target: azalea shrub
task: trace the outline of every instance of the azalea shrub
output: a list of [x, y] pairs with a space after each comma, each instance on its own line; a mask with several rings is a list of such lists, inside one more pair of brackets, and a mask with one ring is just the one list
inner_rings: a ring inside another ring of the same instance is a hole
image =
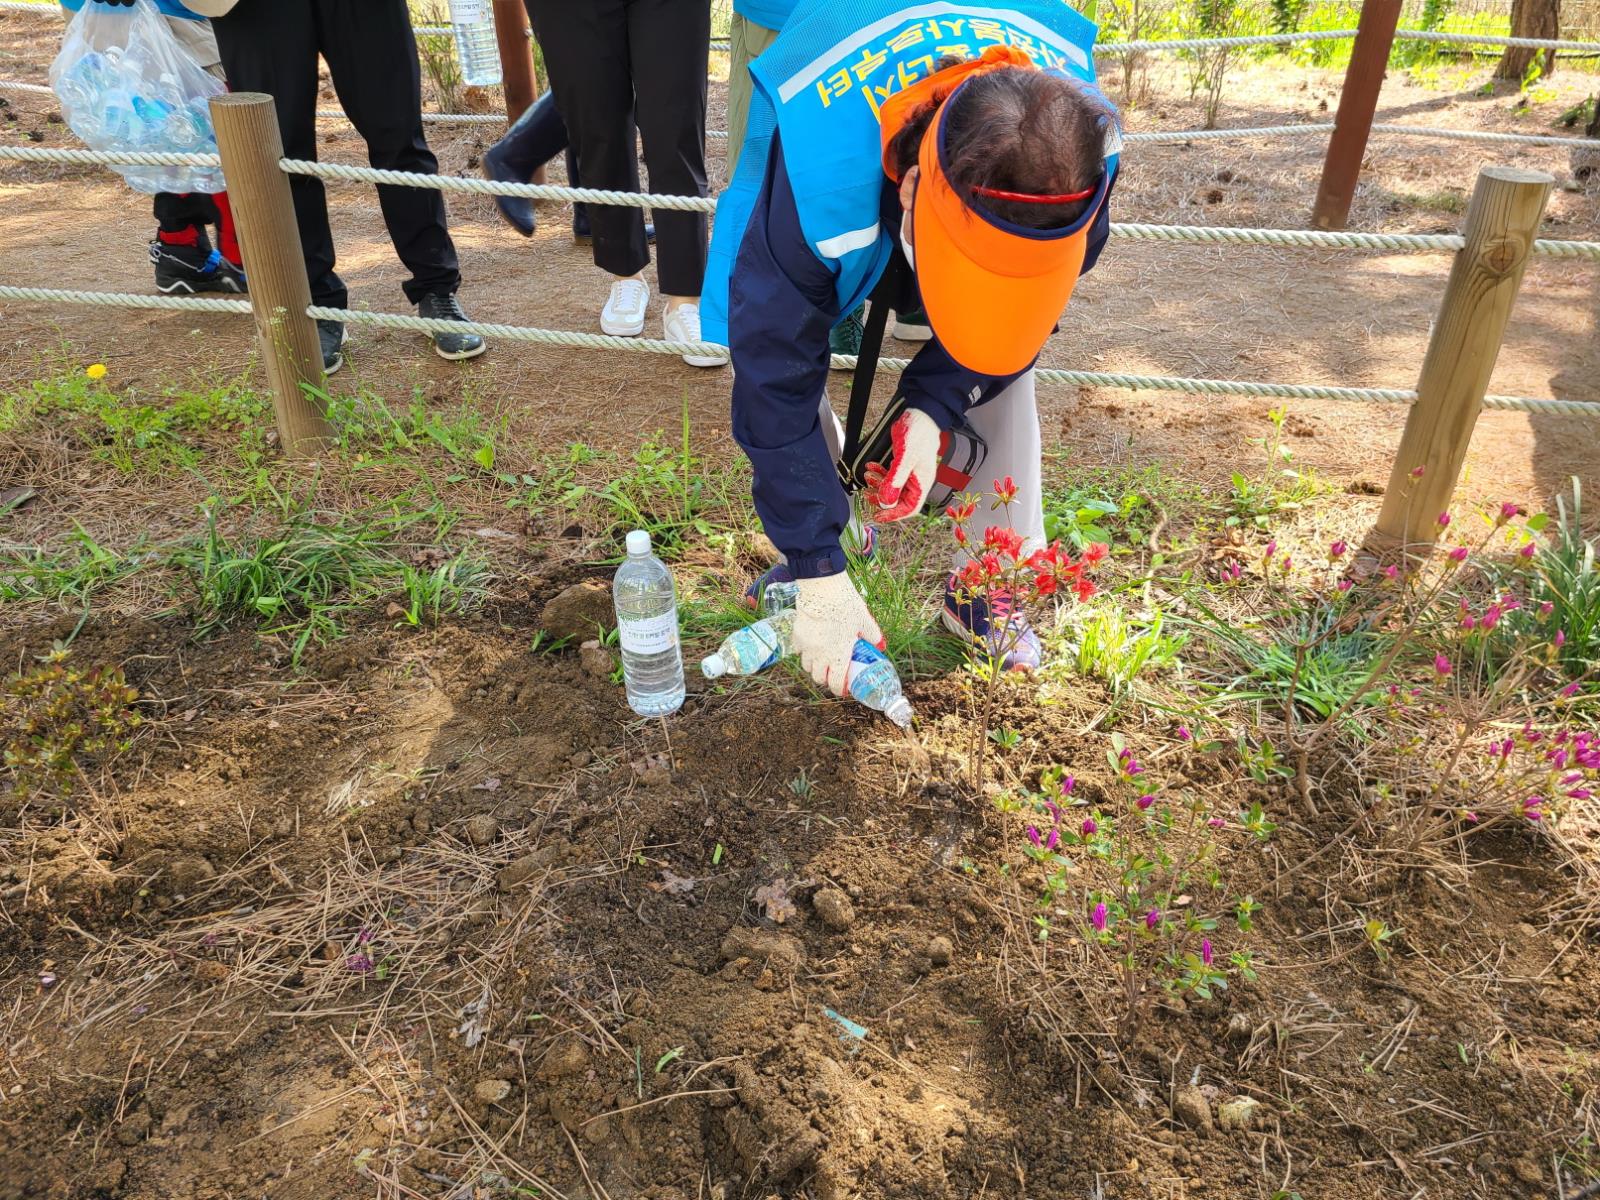
[[1476, 830], [1507, 820], [1541, 823], [1595, 797], [1600, 754], [1594, 731], [1595, 663], [1572, 655], [1563, 620], [1570, 620], [1574, 582], [1539, 544], [1547, 520], [1507, 501], [1461, 519], [1442, 512], [1435, 519], [1436, 552], [1429, 561], [1359, 562], [1344, 540], [1334, 540], [1318, 562], [1297, 563], [1269, 540], [1253, 565], [1235, 560], [1220, 572], [1223, 586], [1256, 591], [1246, 602], [1265, 615], [1251, 622], [1210, 614], [1205, 624], [1215, 657], [1211, 705], [1252, 704], [1275, 738], [1284, 774], [1294, 780], [1305, 808], [1317, 810], [1310, 761], [1337, 739], [1353, 751], [1380, 800], [1423, 809]]
[[[1046, 872], [1035, 923], [1041, 941], [1054, 936], [1061, 914], [1107, 968], [1119, 1000], [1117, 1026], [1123, 1037], [1133, 1035], [1154, 1001], [1164, 994], [1190, 994], [1206, 1000], [1227, 987], [1230, 977], [1255, 978], [1249, 942], [1258, 906], [1253, 896], [1236, 894], [1225, 877], [1223, 852], [1268, 839], [1275, 828], [1258, 802], [1231, 814], [1216, 810], [1200, 793], [1170, 794], [1154, 781], [1121, 735], [1113, 735], [1106, 753], [1113, 781], [1099, 804], [1086, 800], [1075, 776], [1059, 766], [1043, 773], [1039, 792], [1030, 797], [1033, 818], [1026, 827], [1027, 852]], [[1188, 728], [1180, 726], [1176, 735], [1181, 744], [1192, 741]]]
[[[1003, 523], [987, 526], [980, 545], [973, 545], [966, 525], [977, 513], [980, 497], [969, 493], [958, 497], [945, 510], [956, 544], [969, 556], [954, 577], [954, 590], [959, 603], [985, 607], [999, 625], [1005, 614], [1028, 602], [1086, 600], [1095, 594], [1094, 571], [1109, 552], [1105, 543], [1090, 543], [1076, 558], [1057, 540], [1031, 549], [1011, 523], [1010, 513], [1020, 491], [1010, 475], [992, 482], [995, 499], [990, 507], [1001, 515]], [[974, 789], [981, 791], [995, 703], [996, 692], [1006, 658], [1016, 648], [1018, 635], [1008, 622], [1001, 637], [985, 643], [970, 641], [967, 645], [970, 664], [979, 684], [974, 700], [972, 763]]]

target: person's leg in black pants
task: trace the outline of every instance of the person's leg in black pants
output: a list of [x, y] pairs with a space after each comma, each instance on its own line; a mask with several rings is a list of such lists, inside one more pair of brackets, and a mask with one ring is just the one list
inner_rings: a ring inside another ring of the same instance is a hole
[[[273, 96], [285, 154], [291, 158], [313, 160], [317, 158], [315, 114], [318, 81], [315, 0], [242, 0], [230, 13], [213, 21], [220, 57], [231, 90], [263, 92]], [[335, 251], [327, 213], [324, 185], [316, 177], [290, 176], [290, 185], [313, 304], [346, 308], [349, 293], [335, 271]]]
[[[639, 126], [652, 191], [669, 195], [706, 196], [707, 184], [704, 152], [710, 24], [709, 6], [702, 0], [628, 0], [628, 44]], [[663, 296], [699, 301], [708, 247], [708, 214], [664, 209], [656, 214], [659, 282]]]
[[[406, 0], [315, 0], [317, 45], [328, 63], [333, 86], [347, 116], [366, 142], [369, 161], [374, 168], [437, 175], [438, 162], [426, 143], [422, 126], [420, 67]], [[443, 193], [432, 189], [379, 185], [377, 189], [383, 218], [398, 256], [413, 274], [403, 285], [407, 300], [416, 305], [426, 296], [454, 294], [460, 283], [459, 261], [448, 231]]]
[[[584, 185], [603, 189], [638, 191], [639, 182], [633, 132], [633, 82], [629, 64], [627, 0], [531, 0], [556, 102], [566, 122]], [[612, 275], [625, 278], [637, 275], [650, 262], [641, 208], [589, 205], [594, 262]]]

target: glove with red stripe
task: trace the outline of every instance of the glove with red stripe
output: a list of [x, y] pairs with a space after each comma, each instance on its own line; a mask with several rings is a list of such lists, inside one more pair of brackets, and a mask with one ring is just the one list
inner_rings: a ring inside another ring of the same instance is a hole
[[933, 420], [919, 409], [908, 409], [891, 425], [892, 459], [889, 465], [868, 464], [864, 471], [868, 500], [877, 508], [876, 519], [888, 522], [901, 521], [921, 510], [934, 483], [939, 463], [942, 433]]

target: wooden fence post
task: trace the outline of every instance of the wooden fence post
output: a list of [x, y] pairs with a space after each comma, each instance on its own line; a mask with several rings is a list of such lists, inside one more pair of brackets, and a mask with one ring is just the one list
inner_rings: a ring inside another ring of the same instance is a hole
[[325, 381], [316, 326], [306, 311], [312, 300], [287, 176], [277, 166], [284, 149], [271, 95], [243, 92], [216, 96], [209, 102], [232, 210], [236, 220], [261, 351], [272, 392], [280, 445], [292, 456], [313, 456], [334, 436], [320, 401], [308, 388], [323, 389]]
[[508, 122], [513, 124], [535, 100], [537, 91], [534, 79], [534, 67], [527, 27], [527, 16], [521, 0], [493, 0], [493, 14], [505, 93]]
[[1367, 540], [1368, 548], [1379, 553], [1427, 554], [1440, 534], [1439, 515], [1448, 509], [1553, 181], [1545, 173], [1497, 167], [1481, 169], [1464, 224], [1465, 246], [1455, 257], [1419, 378], [1417, 399], [1410, 411], [1376, 526]]
[[1360, 12], [1358, 28], [1339, 101], [1334, 130], [1331, 135], [1311, 220], [1315, 228], [1326, 230], [1345, 228], [1402, 7], [1402, 0], [1365, 0]]

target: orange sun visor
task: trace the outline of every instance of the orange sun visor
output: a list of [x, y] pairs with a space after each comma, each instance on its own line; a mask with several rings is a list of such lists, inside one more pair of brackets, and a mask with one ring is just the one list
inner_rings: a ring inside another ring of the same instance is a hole
[[1031, 196], [984, 188], [978, 194], [1020, 202], [1061, 203], [1089, 200], [1088, 208], [1070, 226], [1042, 229], [1019, 226], [963, 203], [943, 172], [946, 102], [969, 78], [1001, 68], [1039, 69], [1028, 55], [1014, 47], [992, 47], [980, 58], [939, 71], [887, 100], [880, 111], [886, 175], [896, 178], [886, 154], [894, 136], [917, 110], [932, 102], [940, 106], [918, 152], [920, 172], [911, 214], [915, 273], [926, 313], [936, 338], [960, 365], [994, 377], [1020, 372], [1036, 358], [1067, 305], [1086, 257], [1088, 235], [1111, 181], [1103, 169], [1094, 190], [1062, 196]]

